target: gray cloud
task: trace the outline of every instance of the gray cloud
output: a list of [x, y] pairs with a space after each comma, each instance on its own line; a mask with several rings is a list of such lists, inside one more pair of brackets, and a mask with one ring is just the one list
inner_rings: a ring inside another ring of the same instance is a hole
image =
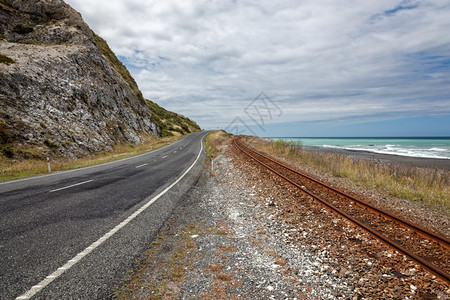
[[107, 41], [119, 57], [127, 64], [145, 96], [172, 110], [182, 113], [198, 121], [202, 127], [225, 126], [237, 116], [244, 118], [243, 108], [262, 91], [275, 100], [284, 112], [282, 117], [270, 122], [361, 119], [371, 120], [400, 117], [443, 114], [450, 114], [450, 19], [450, 4], [445, 0], [425, 1], [262, 1], [149, 1], [144, 0], [112, 1], [67, 0], [67, 2], [80, 12], [89, 25]]

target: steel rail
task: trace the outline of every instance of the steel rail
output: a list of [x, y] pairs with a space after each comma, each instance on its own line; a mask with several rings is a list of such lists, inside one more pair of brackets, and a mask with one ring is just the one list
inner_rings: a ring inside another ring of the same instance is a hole
[[244, 147], [248, 150], [288, 170], [289, 171], [307, 179], [345, 198], [349, 199], [364, 208], [367, 208], [379, 214], [403, 225], [408, 228], [412, 229], [417, 233], [429, 239], [436, 241], [444, 247], [450, 250], [450, 240], [442, 236], [427, 229], [418, 226], [410, 222], [399, 217], [393, 215], [385, 211], [370, 204], [365, 202], [325, 184], [307, 175], [295, 170], [281, 162], [278, 161], [268, 156], [258, 152], [242, 144], [240, 145]]
[[[439, 267], [435, 266], [416, 254], [408, 250], [397, 243], [384, 236], [379, 232], [361, 222], [340, 209], [329, 203], [325, 200], [307, 190], [299, 184], [288, 178], [260, 160], [249, 152], [252, 152], [265, 158], [267, 158], [267, 156], [261, 154], [241, 144], [234, 139], [233, 142], [238, 149], [261, 165], [292, 185], [298, 188], [308, 195], [315, 199], [325, 206], [336, 212], [371, 234], [378, 239], [421, 265], [426, 269], [450, 284], [450, 275]], [[303, 177], [304, 175], [270, 158], [268, 158], [271, 161], [282, 167]], [[316, 180], [312, 180], [322, 186], [325, 185]], [[340, 192], [338, 193], [347, 196], [346, 194]], [[351, 199], [355, 199], [353, 197], [349, 196]], [[420, 227], [414, 226], [415, 229]]]

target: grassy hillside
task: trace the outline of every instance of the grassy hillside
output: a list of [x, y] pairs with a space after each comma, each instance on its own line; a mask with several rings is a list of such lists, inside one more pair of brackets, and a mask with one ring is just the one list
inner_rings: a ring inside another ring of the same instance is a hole
[[201, 130], [201, 128], [192, 120], [179, 114], [167, 110], [150, 100], [145, 100], [134, 79], [126, 68], [110, 48], [104, 39], [94, 33], [95, 41], [102, 54], [107, 58], [122, 77], [129, 85], [138, 99], [146, 102], [147, 105], [153, 113], [152, 121], [161, 128], [161, 136], [163, 137], [181, 134], [182, 135]]
[[188, 118], [173, 112], [167, 110], [155, 103], [147, 99], [146, 102], [153, 114], [152, 117], [152, 121], [158, 125], [161, 129], [161, 136], [163, 137], [175, 135], [182, 134], [182, 135], [201, 130], [201, 129], [196, 122]]

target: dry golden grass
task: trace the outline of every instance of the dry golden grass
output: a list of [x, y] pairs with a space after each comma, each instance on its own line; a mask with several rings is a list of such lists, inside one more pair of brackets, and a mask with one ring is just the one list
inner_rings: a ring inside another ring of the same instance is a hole
[[415, 201], [421, 201], [442, 207], [450, 208], [450, 172], [446, 170], [418, 168], [410, 166], [398, 164], [388, 164], [375, 161], [353, 158], [348, 157], [344, 155], [302, 150], [300, 144], [293, 144], [285, 141], [265, 142], [264, 140], [256, 139], [251, 142], [254, 147], [265, 152], [274, 154], [286, 158], [294, 164], [305, 164], [317, 168], [323, 172], [330, 174], [337, 177], [343, 177], [348, 178], [358, 185], [370, 188], [377, 188], [387, 191], [390, 195]]
[[220, 273], [218, 274], [217, 275], [217, 279], [221, 280], [222, 281], [230, 281], [232, 276], [232, 274], [226, 273]]
[[224, 265], [215, 263], [214, 263], [210, 266], [209, 270], [214, 273], [221, 271], [224, 267]]
[[277, 252], [271, 249], [269, 249], [264, 251], [265, 253], [270, 255], [271, 256], [275, 258], [280, 258], [280, 256], [276, 253]]
[[262, 245], [264, 241], [262, 239], [251, 237], [248, 238], [251, 243], [257, 246], [261, 246]]
[[[51, 160], [51, 172], [79, 168], [103, 163], [137, 155], [144, 153], [152, 149], [154, 150], [172, 143], [180, 138], [182, 136], [174, 136], [162, 138], [151, 137], [147, 137], [147, 141], [140, 145], [122, 144], [115, 146], [113, 151], [100, 153], [90, 156], [78, 159], [71, 160], [66, 158], [59, 158]], [[16, 160], [12, 160], [0, 155], [0, 181], [11, 180], [48, 173], [47, 161], [43, 160], [31, 159]]]
[[228, 252], [232, 251], [236, 251], [236, 247], [233, 245], [220, 245], [219, 248], [220, 251], [224, 251]]
[[274, 263], [281, 266], [285, 266], [287, 263], [288, 262], [287, 259], [276, 259]]

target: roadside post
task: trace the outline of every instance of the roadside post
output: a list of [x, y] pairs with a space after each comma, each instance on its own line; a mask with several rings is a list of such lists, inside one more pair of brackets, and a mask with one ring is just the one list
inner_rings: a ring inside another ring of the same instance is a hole
[[51, 171], [50, 160], [48, 156], [46, 159], [47, 160], [48, 172], [51, 173]]
[[211, 147], [209, 147], [210, 153], [211, 168], [212, 172], [214, 169], [214, 165], [213, 167], [214, 162], [213, 161], [213, 155]]

